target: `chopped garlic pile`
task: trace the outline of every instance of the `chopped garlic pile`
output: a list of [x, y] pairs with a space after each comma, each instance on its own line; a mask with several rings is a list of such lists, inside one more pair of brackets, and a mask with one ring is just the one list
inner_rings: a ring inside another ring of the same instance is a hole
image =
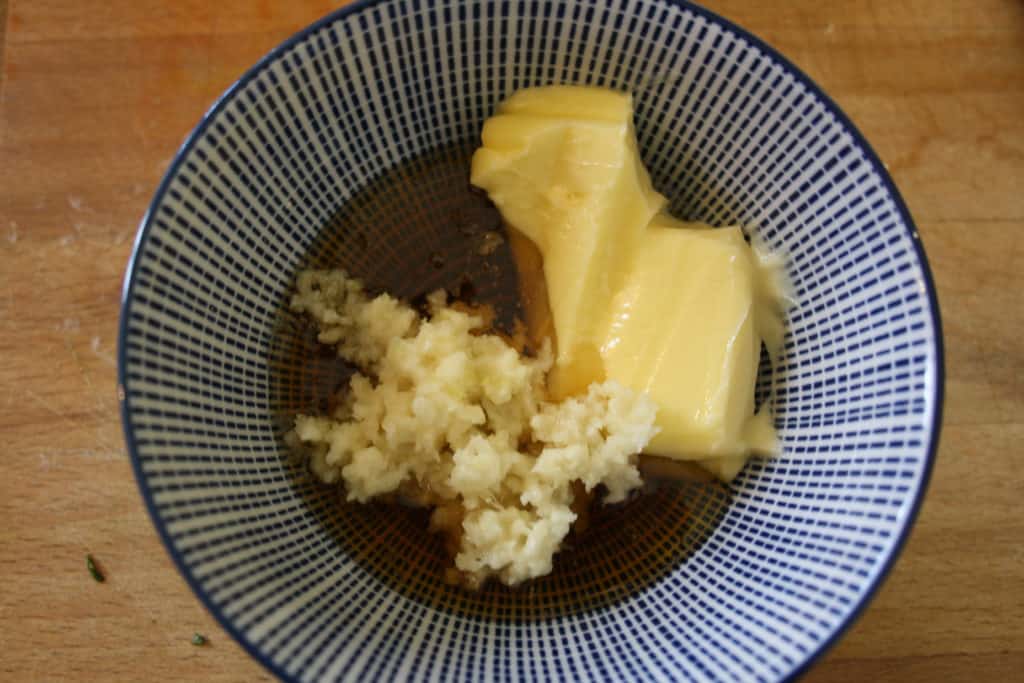
[[557, 403], [545, 401], [545, 377], [553, 362], [548, 347], [536, 358], [524, 357], [497, 336], [483, 333], [483, 318], [446, 306], [444, 291], [429, 296], [429, 319], [421, 320], [410, 307], [385, 294], [371, 299], [358, 281], [337, 270], [301, 272], [291, 309], [310, 315], [318, 324], [321, 343], [336, 345], [339, 355], [359, 367], [332, 416], [296, 416], [294, 435], [311, 449], [311, 468], [324, 482], [345, 484], [349, 500], [363, 502], [390, 493], [434, 507], [431, 527], [461, 536], [455, 564], [470, 585], [479, 585], [491, 575], [510, 585], [551, 572], [552, 559], [577, 516], [571, 511], [573, 482], [581, 481], [589, 492], [602, 483], [607, 489], [606, 502], [619, 502], [641, 483], [635, 457], [657, 432], [653, 402], [612, 381], [591, 385], [586, 394]]

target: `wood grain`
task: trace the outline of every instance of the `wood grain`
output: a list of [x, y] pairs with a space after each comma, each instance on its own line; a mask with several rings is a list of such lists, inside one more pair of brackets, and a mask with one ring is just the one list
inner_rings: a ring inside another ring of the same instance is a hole
[[[271, 679], [205, 614], [167, 558], [143, 510], [123, 447], [115, 394], [115, 336], [122, 274], [138, 221], [165, 167], [201, 114], [236, 77], [282, 39], [341, 3], [323, 1], [177, 0], [12, 0], [0, 35], [0, 429], [7, 446], [0, 476], [0, 544], [4, 554], [0, 607], [0, 679], [16, 681], [166, 680], [253, 681]], [[710, 0], [706, 4], [774, 44], [823, 86], [856, 122], [889, 166], [916, 219], [934, 269], [944, 315], [948, 378], [945, 428], [931, 490], [905, 553], [872, 606], [834, 650], [806, 677], [810, 681], [1011, 680], [1024, 668], [1024, 468], [1021, 457], [1024, 438], [1024, 268], [1024, 9], [1020, 0], [863, 0], [792, 0], [786, 3]], [[84, 568], [85, 553], [94, 553], [109, 580], [95, 584]], [[189, 644], [194, 630], [210, 636], [209, 648]]]

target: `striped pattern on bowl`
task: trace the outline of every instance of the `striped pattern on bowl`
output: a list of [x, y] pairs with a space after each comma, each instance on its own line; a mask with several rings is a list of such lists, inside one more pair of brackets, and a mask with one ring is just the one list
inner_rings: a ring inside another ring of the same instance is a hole
[[[241, 79], [212, 109], [174, 161], [142, 225], [125, 285], [119, 357], [125, 430], [140, 488], [158, 531], [193, 590], [251, 654], [286, 680], [522, 680], [526, 679], [777, 680], [797, 675], [852, 621], [889, 569], [916, 513], [934, 455], [941, 409], [942, 359], [937, 303], [917, 233], [888, 175], [849, 121], [806, 77], [754, 37], [693, 5], [655, 0], [487, 2], [362, 2], [329, 16], [281, 46]], [[443, 585], [435, 568], [446, 560], [435, 542], [422, 540], [422, 520], [412, 513], [341, 509], [333, 493], [312, 482], [281, 442], [288, 415], [306, 402], [317, 370], [294, 359], [309, 339], [283, 307], [297, 270], [310, 262], [337, 263], [381, 286], [391, 282], [406, 296], [439, 283], [428, 258], [451, 238], [405, 225], [390, 209], [445, 216], [445, 190], [462, 181], [458, 165], [423, 165], [437, 149], [461, 160], [496, 103], [517, 88], [546, 83], [597, 84], [632, 91], [643, 158], [676, 215], [720, 225], [738, 223], [786, 256], [796, 291], [783, 358], [771, 375], [784, 456], [749, 464], [727, 493], [681, 487], [623, 514], [596, 519], [592, 549], [581, 548], [553, 576], [521, 591], [490, 589], [475, 597]], [[393, 172], [411, 167], [422, 179], [410, 190]], [[391, 181], [379, 207], [359, 198]]]

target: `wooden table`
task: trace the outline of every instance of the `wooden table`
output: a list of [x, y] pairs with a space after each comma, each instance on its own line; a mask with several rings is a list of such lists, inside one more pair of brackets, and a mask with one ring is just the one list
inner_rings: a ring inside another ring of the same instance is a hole
[[[270, 680], [269, 676], [217, 627], [173, 568], [142, 508], [122, 441], [115, 394], [115, 335], [122, 275], [138, 221], [178, 145], [219, 93], [276, 43], [341, 3], [327, 1], [175, 0], [0, 0], [0, 158], [0, 432], [7, 446], [0, 477], [0, 679], [13, 681]], [[902, 558], [868, 612], [806, 679], [812, 681], [1020, 680], [1024, 665], [1024, 273], [1024, 4], [1018, 0], [793, 0], [777, 3], [711, 0], [707, 4], [780, 48], [838, 100], [889, 166], [917, 221], [936, 276], [944, 316], [948, 372], [945, 423], [937, 467], [923, 512]], [[85, 570], [84, 554], [94, 553], [108, 579], [94, 584]], [[209, 635], [208, 648], [189, 644], [195, 631]]]

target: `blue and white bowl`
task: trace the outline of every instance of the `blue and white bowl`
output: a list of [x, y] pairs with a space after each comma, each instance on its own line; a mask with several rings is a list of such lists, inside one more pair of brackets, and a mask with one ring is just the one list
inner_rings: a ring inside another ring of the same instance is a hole
[[[124, 289], [119, 361], [125, 431], [140, 489], [160, 536], [193, 590], [228, 631], [258, 660], [285, 680], [524, 680], [528, 679], [775, 680], [797, 677], [851, 624], [889, 571], [919, 508], [937, 445], [943, 381], [939, 311], [921, 244], [906, 208], [879, 160], [835, 104], [785, 59], [747, 32], [692, 4], [665, 0], [486, 2], [395, 0], [358, 3], [323, 19], [272, 52], [223, 96], [181, 150], [156, 195], [139, 233]], [[422, 220], [450, 223], [445, 197], [464, 180], [463, 159], [495, 104], [517, 88], [554, 82], [597, 84], [634, 92], [639, 143], [655, 183], [676, 215], [720, 225], [738, 223], [787, 257], [797, 296], [772, 399], [785, 454], [749, 465], [726, 493], [696, 486], [663, 491], [596, 519], [588, 541], [561, 559], [554, 575], [520, 591], [492, 588], [471, 595], [442, 583], [443, 550], [414, 513], [344, 508], [289, 455], [282, 438], [290, 414], [313, 403], [326, 365], [310, 353], [306, 328], [282, 309], [297, 271], [306, 264], [339, 264], [376, 285], [409, 296], [439, 284], [470, 261], [435, 267], [452, 235], [417, 228]]]

